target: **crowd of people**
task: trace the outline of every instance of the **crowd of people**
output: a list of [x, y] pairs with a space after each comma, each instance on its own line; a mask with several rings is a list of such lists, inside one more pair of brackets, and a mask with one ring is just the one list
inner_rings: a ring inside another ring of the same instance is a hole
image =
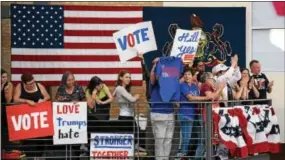
[[[238, 65], [238, 55], [231, 56], [231, 66], [227, 66], [224, 64], [219, 64], [213, 67], [211, 72], [205, 72], [205, 65], [200, 61], [195, 62], [193, 66], [185, 65], [179, 81], [180, 83], [180, 105], [178, 111], [178, 120], [180, 121], [180, 125], [182, 136], [180, 151], [177, 155], [182, 158], [189, 155], [189, 143], [191, 143], [192, 129], [197, 126], [204, 126], [201, 122], [205, 121], [205, 107], [199, 108], [200, 105], [191, 103], [185, 103], [183, 102], [200, 101], [212, 101], [212, 107], [232, 107], [237, 104], [236, 100], [267, 99], [267, 93], [271, 93], [274, 82], [272, 80], [270, 83], [265, 74], [261, 73], [261, 69], [259, 61], [253, 59], [249, 64], [252, 75], [250, 75], [248, 68], [241, 69]], [[155, 138], [155, 153], [156, 159], [164, 159], [170, 155], [173, 134], [174, 132], [174, 119], [175, 121], [174, 105], [159, 103], [161, 104], [153, 103], [151, 106], [151, 118], [154, 136]], [[150, 102], [162, 102], [162, 97], [164, 93], [158, 92], [162, 86], [158, 76], [162, 76], [157, 73], [157, 63], [159, 63], [159, 59], [155, 59], [153, 62], [153, 67], [150, 74], [150, 85], [152, 89], [150, 98]], [[194, 138], [198, 138], [201, 140], [195, 148], [194, 156], [199, 157], [203, 157], [204, 153], [203, 138], [204, 134], [203, 130]], [[254, 104], [262, 104], [267, 103], [267, 101], [258, 101]], [[244, 102], [240, 101], [240, 104], [249, 104], [250, 102], [246, 101]], [[171, 86], [165, 85], [164, 87], [169, 90]], [[228, 101], [221, 103], [215, 103], [215, 101]], [[167, 66], [163, 66], [164, 69]]]
[[[146, 95], [149, 99], [151, 111], [150, 116], [155, 142], [155, 156], [157, 160], [161, 160], [168, 159], [170, 155], [175, 124], [175, 105], [170, 101], [180, 102], [179, 108], [177, 113], [180, 123], [182, 136], [179, 156], [183, 158], [189, 153], [189, 143], [191, 143], [192, 131], [196, 125], [203, 126], [203, 107], [196, 104], [184, 102], [199, 101], [216, 101], [223, 100], [227, 101], [234, 100], [263, 99], [267, 99], [267, 93], [271, 93], [274, 82], [268, 80], [265, 74], [261, 73], [261, 66], [258, 60], [252, 60], [249, 65], [251, 70], [246, 68], [242, 69], [238, 66], [238, 56], [234, 55], [231, 59], [231, 65], [219, 64], [213, 67], [211, 72], [205, 72], [205, 64], [201, 61], [195, 61], [193, 65], [184, 64], [179, 60], [172, 66], [171, 75], [163, 75], [164, 66], [169, 59], [162, 57], [154, 59], [152, 68], [149, 74], [149, 82]], [[77, 84], [74, 75], [70, 72], [64, 72], [62, 79], [55, 96], [54, 101], [59, 102], [73, 102], [86, 101], [88, 105], [88, 112], [94, 115], [92, 120], [109, 120], [111, 103], [115, 101], [119, 103], [120, 110], [118, 120], [129, 121], [130, 131], [136, 126], [134, 116], [134, 108], [133, 103], [138, 101], [142, 94], [131, 95], [131, 73], [123, 69], [118, 75], [116, 87], [114, 91], [110, 91], [109, 87], [97, 76], [92, 77], [85, 91], [82, 86]], [[51, 98], [44, 85], [36, 81], [31, 73], [24, 73], [21, 77], [21, 81], [14, 89], [12, 83], [8, 81], [8, 73], [2, 69], [1, 72], [1, 81], [2, 125], [5, 129], [7, 135], [7, 123], [4, 105], [12, 102], [17, 103], [25, 103], [34, 106], [35, 104], [50, 100]], [[203, 139], [195, 148], [194, 156], [203, 156], [204, 152]], [[226, 102], [222, 103], [213, 103], [213, 107], [219, 107], [232, 106], [234, 102]], [[39, 152], [34, 153], [30, 152], [30, 156], [41, 157]], [[82, 146], [73, 146], [78, 150], [82, 149]], [[23, 157], [24, 153], [18, 150], [13, 151], [20, 152]], [[202, 139], [203, 134], [197, 135]], [[37, 141], [31, 141], [28, 143], [34, 143]], [[36, 148], [29, 148], [30, 151]], [[161, 87], [163, 83], [166, 87]], [[140, 148], [137, 144], [136, 149]], [[249, 102], [241, 102], [245, 104]], [[196, 124], [194, 120], [198, 120]]]

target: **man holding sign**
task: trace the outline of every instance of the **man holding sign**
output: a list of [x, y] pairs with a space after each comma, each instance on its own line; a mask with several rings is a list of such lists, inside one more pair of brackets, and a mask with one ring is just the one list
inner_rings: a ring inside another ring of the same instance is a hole
[[145, 53], [150, 51], [157, 50], [157, 48], [155, 38], [151, 21], [147, 21], [149, 22], [144, 22], [138, 23], [127, 28], [126, 28], [114, 33], [113, 36], [120, 59], [121, 62], [125, 62], [137, 56], [137, 53]]

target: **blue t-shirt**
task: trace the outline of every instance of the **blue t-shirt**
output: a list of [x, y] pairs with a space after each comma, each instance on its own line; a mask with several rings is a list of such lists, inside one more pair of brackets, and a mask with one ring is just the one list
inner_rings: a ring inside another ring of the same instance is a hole
[[197, 105], [195, 104], [184, 104], [181, 102], [189, 102], [188, 98], [187, 100], [187, 95], [191, 94], [191, 95], [195, 96], [199, 96], [199, 92], [198, 87], [197, 85], [193, 83], [189, 86], [186, 82], [184, 82], [180, 84], [181, 95], [180, 100], [181, 98], [181, 101], [179, 109], [179, 114], [183, 115], [185, 118], [190, 119], [194, 119], [195, 109]]
[[158, 79], [160, 87], [159, 91], [163, 102], [175, 101], [179, 101], [180, 99], [180, 95], [179, 78], [183, 71], [183, 64], [181, 60], [181, 58], [171, 57], [160, 57], [160, 59], [156, 66], [155, 73], [156, 76], [159, 76], [159, 79]]
[[[160, 103], [158, 104], [151, 104], [151, 112], [158, 113], [169, 114], [174, 112], [174, 108], [173, 104], [169, 103]], [[150, 98], [150, 102], [162, 102], [162, 101], [159, 91], [159, 87], [158, 83], [155, 83], [153, 86], [150, 82], [149, 84]]]

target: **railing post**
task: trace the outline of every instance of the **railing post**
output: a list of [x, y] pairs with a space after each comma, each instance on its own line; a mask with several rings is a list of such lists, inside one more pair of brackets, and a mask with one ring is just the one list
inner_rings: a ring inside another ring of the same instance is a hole
[[205, 136], [206, 152], [206, 160], [208, 160], [212, 159], [212, 152], [213, 154], [212, 149], [212, 105], [209, 103], [207, 103], [206, 106], [206, 119], [205, 126], [206, 124], [205, 131]]

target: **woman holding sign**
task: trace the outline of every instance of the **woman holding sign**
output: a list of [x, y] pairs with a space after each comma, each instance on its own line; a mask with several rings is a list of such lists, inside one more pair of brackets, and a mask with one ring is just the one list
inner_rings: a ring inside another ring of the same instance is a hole
[[75, 78], [73, 74], [70, 72], [65, 72], [62, 77], [61, 83], [56, 93], [55, 101], [62, 102], [71, 102], [84, 101], [86, 100], [84, 91], [82, 87], [76, 84]]
[[111, 102], [113, 101], [113, 97], [108, 88], [99, 77], [95, 76], [93, 77], [92, 77], [89, 83], [85, 93], [86, 93], [87, 103], [88, 101], [88, 106], [92, 113], [95, 113], [95, 118], [99, 120], [109, 120], [110, 114], [109, 116]]
[[[86, 101], [85, 93], [84, 92], [83, 88], [76, 83], [74, 75], [70, 72], [68, 71], [64, 73], [62, 77], [61, 83], [56, 93], [55, 101], [60, 102], [73, 102], [75, 103], [79, 101]], [[87, 150], [85, 146], [86, 145], [72, 145], [73, 156], [77, 156], [81, 154], [76, 152], [78, 152], [79, 149], [84, 155], [84, 151], [86, 151]], [[62, 151], [63, 153], [65, 149], [65, 146], [56, 146], [58, 147], [57, 149]]]
[[45, 87], [41, 84], [37, 82], [35, 82], [33, 75], [29, 73], [26, 73], [21, 76], [21, 78], [22, 82], [17, 85], [15, 89], [14, 98], [13, 96], [14, 102], [25, 103], [30, 105], [33, 106], [37, 103], [44, 102], [50, 100], [50, 96], [47, 91]]
[[[22, 82], [17, 85], [15, 89], [14, 98], [13, 96], [14, 102], [25, 103], [30, 105], [33, 106], [37, 103], [41, 103], [42, 102], [50, 100], [50, 96], [45, 88], [42, 84], [35, 82], [33, 75], [29, 73], [24, 73], [21, 77]], [[44, 143], [41, 139], [37, 139], [30, 141], [28, 140], [23, 142], [26, 147], [25, 148], [26, 153], [27, 157], [41, 157], [43, 152], [44, 152]]]

